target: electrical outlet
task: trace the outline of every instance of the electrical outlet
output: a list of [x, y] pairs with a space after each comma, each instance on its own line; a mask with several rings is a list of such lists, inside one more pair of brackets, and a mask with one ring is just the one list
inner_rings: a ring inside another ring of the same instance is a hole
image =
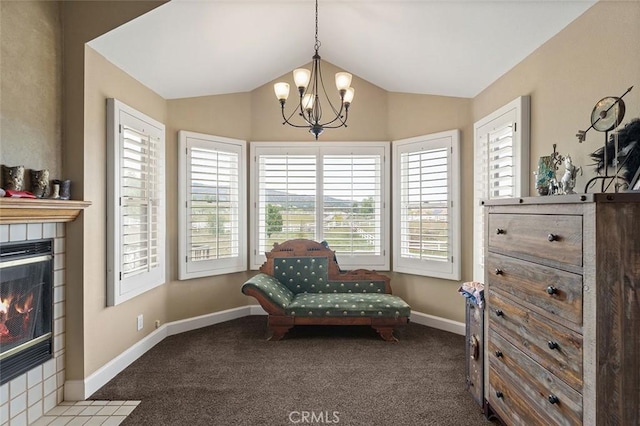
[[141, 314], [137, 316], [137, 330], [139, 331], [143, 329], [143, 314]]
[[155, 327], [156, 329], [160, 327], [160, 320], [156, 320], [155, 323]]

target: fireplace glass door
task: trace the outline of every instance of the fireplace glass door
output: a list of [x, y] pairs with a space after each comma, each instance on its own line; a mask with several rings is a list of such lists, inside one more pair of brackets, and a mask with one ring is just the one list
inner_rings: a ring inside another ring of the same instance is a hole
[[52, 354], [52, 332], [53, 242], [51, 239], [2, 244], [0, 248], [0, 369], [2, 373], [0, 379], [2, 384], [51, 358]]

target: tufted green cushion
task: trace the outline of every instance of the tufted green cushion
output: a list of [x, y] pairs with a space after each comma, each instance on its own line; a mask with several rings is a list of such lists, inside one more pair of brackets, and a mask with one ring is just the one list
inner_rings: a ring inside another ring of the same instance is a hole
[[385, 281], [374, 281], [368, 280], [366, 281], [331, 281], [323, 288], [318, 291], [318, 293], [374, 293], [385, 294]]
[[341, 316], [396, 317], [408, 317], [410, 313], [410, 306], [399, 297], [388, 294], [362, 293], [314, 294], [309, 293], [295, 295], [294, 300], [284, 309], [287, 315], [306, 317]]
[[327, 257], [292, 257], [290, 258], [282, 258], [274, 260], [274, 268], [273, 275], [290, 290], [294, 293], [315, 292], [327, 284], [328, 268]]
[[328, 281], [328, 262], [326, 257], [292, 257], [290, 258], [283, 258], [274, 260], [274, 268], [273, 275], [291, 291], [295, 294], [306, 293], [385, 293], [385, 281]]
[[286, 308], [293, 299], [294, 295], [290, 290], [273, 277], [263, 273], [259, 273], [245, 282], [242, 287], [243, 294], [246, 287], [254, 287], [279, 306]]

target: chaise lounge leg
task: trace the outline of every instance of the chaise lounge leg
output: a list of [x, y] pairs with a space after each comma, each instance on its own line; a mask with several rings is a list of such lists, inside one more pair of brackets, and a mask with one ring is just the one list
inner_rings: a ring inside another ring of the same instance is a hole
[[385, 341], [393, 342], [397, 342], [398, 340], [393, 335], [394, 327], [384, 326], [375, 326], [375, 325], [371, 327], [373, 327]]
[[267, 340], [273, 341], [277, 341], [283, 338], [286, 333], [293, 327], [294, 323], [293, 318], [281, 315], [269, 315], [268, 320], [268, 329], [272, 332], [272, 336]]
[[267, 340], [272, 341], [276, 341], [281, 340], [291, 327], [292, 326], [270, 326], [270, 330], [273, 331], [271, 337]]

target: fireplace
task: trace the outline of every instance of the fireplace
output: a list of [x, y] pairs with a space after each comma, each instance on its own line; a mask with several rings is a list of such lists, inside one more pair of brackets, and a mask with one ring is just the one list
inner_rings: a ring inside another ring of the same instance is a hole
[[52, 331], [53, 321], [52, 309], [53, 305], [53, 239], [38, 240], [0, 244], [0, 367], [1, 373], [0, 384], [3, 384], [52, 358], [53, 353], [52, 349], [53, 335]]

